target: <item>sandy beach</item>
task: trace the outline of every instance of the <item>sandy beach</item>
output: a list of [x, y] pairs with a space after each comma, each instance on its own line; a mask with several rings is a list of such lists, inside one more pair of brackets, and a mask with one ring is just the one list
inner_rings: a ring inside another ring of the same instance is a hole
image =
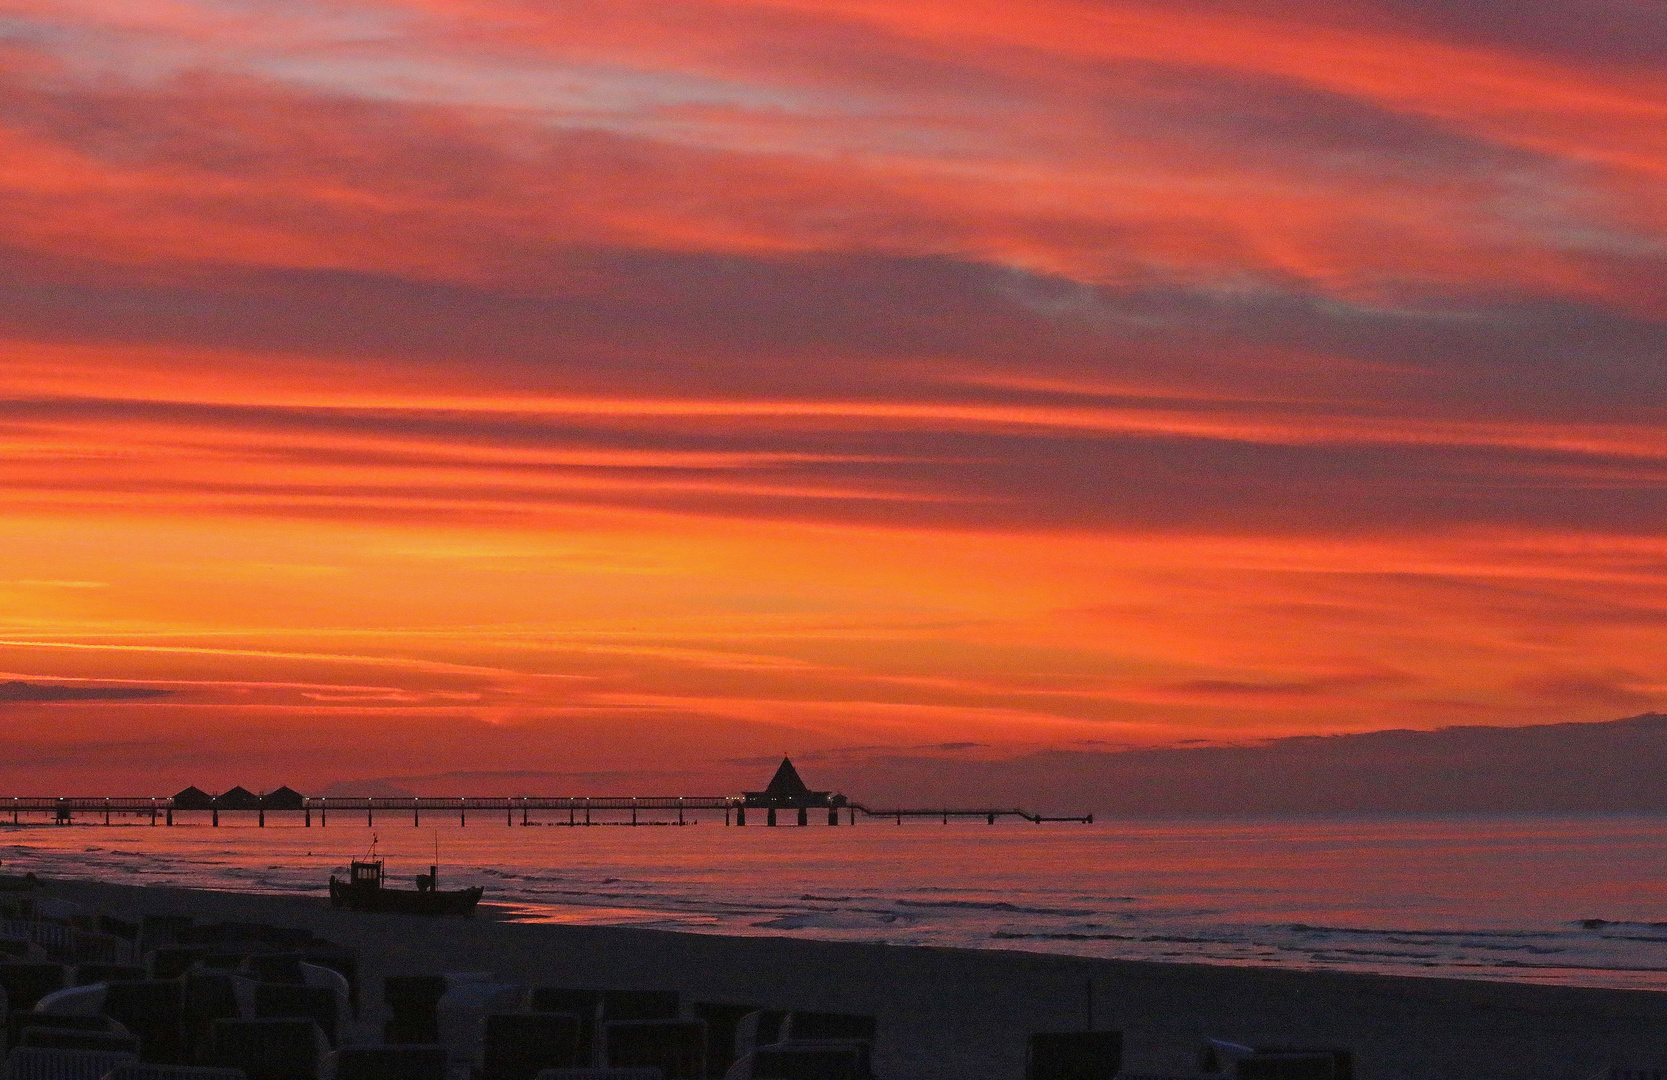
[[1606, 1063], [1661, 1063], [1667, 1020], [1667, 995], [1650, 992], [1087, 959], [1025, 953], [674, 933], [652, 930], [516, 922], [486, 911], [477, 920], [435, 920], [334, 911], [323, 900], [55, 880], [42, 893], [110, 912], [191, 914], [201, 920], [250, 920], [306, 928], [360, 950], [366, 1006], [374, 1018], [383, 974], [488, 970], [511, 982], [679, 989], [688, 999], [745, 1002], [761, 1006], [873, 1013], [880, 1019], [874, 1066], [882, 1080], [1018, 1080], [1027, 1032], [1081, 1028], [1092, 981], [1096, 1025], [1124, 1031], [1126, 1071], [1187, 1071], [1204, 1036], [1341, 1044], [1354, 1047], [1364, 1080], [1584, 1080]]

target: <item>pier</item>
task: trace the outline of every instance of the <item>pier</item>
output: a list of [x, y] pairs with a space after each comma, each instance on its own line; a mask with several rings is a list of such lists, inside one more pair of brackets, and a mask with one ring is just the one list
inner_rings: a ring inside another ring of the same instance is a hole
[[1061, 822], [1093, 823], [1093, 815], [1047, 816], [1016, 808], [872, 808], [835, 793], [808, 789], [786, 758], [765, 790], [736, 795], [646, 796], [306, 796], [286, 787], [259, 795], [239, 786], [216, 796], [192, 786], [172, 796], [0, 796], [0, 823], [23, 824], [26, 815], [64, 824], [90, 820], [111, 826], [118, 817], [170, 827], [189, 813], [218, 827], [222, 813], [254, 813], [258, 827], [266, 827], [268, 816], [278, 816], [302, 827], [327, 827], [334, 816], [338, 823], [397, 824], [408, 818], [413, 827], [455, 820], [460, 827], [501, 821], [508, 826], [686, 825], [696, 823], [695, 813], [723, 814], [724, 825], [746, 826], [749, 810], [763, 813], [766, 827], [781, 824], [778, 812], [790, 813], [799, 827], [810, 824], [813, 809], [831, 826], [857, 823], [858, 816], [901, 824], [904, 819], [983, 820], [989, 825], [1010, 817], [1034, 823]]

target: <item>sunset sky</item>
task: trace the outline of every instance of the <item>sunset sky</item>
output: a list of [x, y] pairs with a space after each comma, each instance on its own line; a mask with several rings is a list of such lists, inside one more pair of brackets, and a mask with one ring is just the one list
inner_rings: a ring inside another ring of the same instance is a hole
[[0, 0], [0, 684], [8, 794], [216, 789], [451, 772], [571, 774], [536, 786], [600, 792], [763, 781], [772, 755], [985, 757], [1375, 730], [1611, 719], [1667, 704], [1667, 7], [1643, 0]]

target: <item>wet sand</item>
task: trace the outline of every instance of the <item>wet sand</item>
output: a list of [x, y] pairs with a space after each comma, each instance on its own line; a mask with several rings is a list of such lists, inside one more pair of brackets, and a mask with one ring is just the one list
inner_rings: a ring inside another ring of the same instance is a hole
[[239, 920], [303, 927], [359, 950], [369, 1018], [375, 1019], [382, 974], [490, 971], [508, 981], [532, 984], [679, 989], [687, 999], [745, 1002], [770, 1007], [873, 1013], [880, 1018], [874, 1065], [880, 1080], [1017, 1080], [1022, 1077], [1025, 1036], [1030, 1031], [1081, 1029], [1092, 981], [1095, 1025], [1124, 1031], [1126, 1071], [1186, 1072], [1203, 1037], [1343, 1044], [1354, 1047], [1362, 1080], [1585, 1080], [1605, 1064], [1667, 1064], [1667, 993], [1090, 959], [1007, 951], [907, 947], [515, 922], [485, 907], [475, 920], [439, 920], [333, 911], [323, 899], [52, 881], [41, 892], [112, 913], [185, 913], [204, 921]]

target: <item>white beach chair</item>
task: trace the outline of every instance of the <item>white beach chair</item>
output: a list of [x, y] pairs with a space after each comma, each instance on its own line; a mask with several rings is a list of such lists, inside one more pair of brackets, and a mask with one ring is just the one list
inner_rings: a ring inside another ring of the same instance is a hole
[[334, 969], [306, 962], [299, 964], [304, 984], [308, 986], [328, 988], [335, 994], [337, 1006], [337, 1017], [336, 1030], [341, 1033], [347, 1032], [351, 1019], [351, 987], [346, 977]]
[[42, 997], [33, 1011], [50, 1015], [77, 1016], [90, 1016], [100, 1014], [104, 1007], [108, 990], [108, 983], [97, 983], [84, 986], [72, 987], [54, 992]]
[[490, 1013], [517, 1011], [522, 1005], [527, 991], [522, 985], [479, 981], [452, 982], [452, 976], [448, 975], [448, 989], [441, 997], [437, 1007], [440, 1042], [447, 1047], [448, 1059], [454, 1067], [464, 1066], [478, 1070], [484, 1063], [485, 1020]]

